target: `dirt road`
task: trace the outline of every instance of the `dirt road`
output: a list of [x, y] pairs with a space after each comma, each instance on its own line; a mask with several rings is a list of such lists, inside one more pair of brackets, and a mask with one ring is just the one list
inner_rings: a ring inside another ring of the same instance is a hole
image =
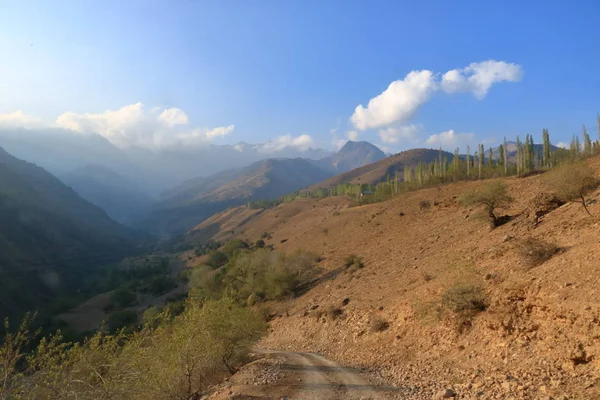
[[405, 398], [406, 389], [377, 384], [365, 373], [353, 368], [341, 367], [336, 363], [318, 354], [312, 353], [303, 353], [268, 351], [262, 350], [265, 358], [249, 365], [233, 377], [225, 388], [210, 399], [313, 399], [317, 400], [342, 399], [386, 399]]

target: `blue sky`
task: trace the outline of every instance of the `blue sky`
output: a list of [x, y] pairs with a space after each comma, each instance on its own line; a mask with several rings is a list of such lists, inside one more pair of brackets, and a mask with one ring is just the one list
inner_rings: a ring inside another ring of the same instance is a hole
[[[292, 145], [333, 148], [347, 137], [367, 140], [393, 151], [418, 146], [450, 148], [480, 141], [490, 143], [531, 132], [538, 138], [543, 127], [549, 128], [553, 142], [568, 142], [584, 123], [596, 138], [595, 116], [600, 110], [600, 76], [598, 72], [600, 32], [595, 21], [600, 14], [599, 1], [573, 1], [433, 2], [333, 0], [283, 1], [197, 1], [181, 0], [159, 1], [0, 1], [0, 115], [0, 123], [29, 126], [56, 124], [80, 131], [106, 131], [118, 145], [143, 145], [146, 140], [157, 146], [173, 143], [169, 134], [195, 145], [191, 138], [213, 143], [262, 142], [273, 140]], [[384, 92], [392, 82], [404, 80], [411, 71], [431, 71], [425, 90], [400, 83], [398, 93], [389, 93], [376, 108], [367, 107], [370, 100]], [[444, 86], [444, 73], [456, 70], [459, 86]], [[491, 69], [500, 75], [487, 86], [478, 78]], [[358, 105], [365, 107], [368, 124], [352, 118]], [[502, 64], [479, 64], [490, 59]], [[477, 74], [475, 83], [467, 78]]]

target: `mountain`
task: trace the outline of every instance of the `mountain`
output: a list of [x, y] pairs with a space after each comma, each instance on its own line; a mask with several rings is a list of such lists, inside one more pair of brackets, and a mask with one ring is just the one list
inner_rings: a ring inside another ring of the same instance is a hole
[[[388, 176], [402, 176], [405, 165], [413, 166], [420, 162], [428, 163], [438, 159], [440, 155], [440, 150], [419, 148], [405, 151], [396, 154], [379, 160], [379, 161], [368, 164], [334, 176], [324, 181], [312, 185], [309, 189], [312, 190], [320, 188], [326, 188], [338, 185], [344, 183], [364, 183], [372, 185], [386, 180]], [[445, 151], [441, 151], [441, 156], [451, 160], [454, 154]]]
[[378, 161], [386, 158], [386, 155], [377, 147], [368, 142], [364, 141], [356, 142], [352, 141], [348, 141], [337, 153], [323, 160], [325, 162], [329, 163], [337, 171], [343, 172], [352, 170]]
[[160, 149], [152, 149], [136, 147], [120, 148], [114, 145], [106, 138], [98, 134], [84, 134], [65, 129], [54, 128], [42, 129], [5, 129], [0, 129], [0, 147], [19, 158], [33, 162], [57, 176], [65, 176], [72, 171], [90, 164], [108, 169], [135, 183], [142, 191], [151, 195], [157, 195], [164, 190], [199, 176], [209, 176], [218, 172], [235, 168], [245, 167], [255, 162], [270, 158], [304, 158], [318, 160], [331, 156], [331, 152], [320, 149], [299, 149], [292, 146], [282, 146], [274, 141], [258, 144], [239, 143], [234, 145], [211, 145], [191, 147], [176, 147]]
[[136, 226], [142, 229], [165, 236], [181, 233], [196, 225], [213, 214], [232, 206], [243, 204], [251, 200], [269, 200], [301, 189], [331, 176], [331, 172], [318, 167], [308, 160], [300, 158], [293, 159], [270, 159], [257, 162], [247, 167], [222, 172], [207, 178], [198, 178], [187, 182], [165, 193], [160, 201], [154, 206], [154, 210], [141, 220]]
[[148, 210], [154, 200], [129, 179], [101, 166], [89, 164], [76, 169], [65, 175], [61, 176], [61, 180], [76, 191], [81, 197], [105, 210], [110, 217], [119, 222], [125, 224], [131, 223], [135, 218]]
[[39, 167], [12, 156], [0, 147], [0, 316], [16, 315], [21, 311], [35, 308], [52, 297], [56, 292], [77, 284], [85, 275], [88, 270], [98, 264], [116, 259], [134, 251], [141, 238], [138, 234], [110, 219], [102, 209], [84, 200], [50, 173]]

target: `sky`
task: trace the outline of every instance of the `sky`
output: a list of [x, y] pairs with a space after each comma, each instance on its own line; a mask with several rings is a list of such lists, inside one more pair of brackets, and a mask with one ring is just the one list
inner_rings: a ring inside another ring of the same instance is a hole
[[600, 55], [599, 2], [595, 0], [553, 1], [456, 1], [271, 0], [63, 1], [0, 0], [0, 127], [62, 127], [79, 133], [98, 132], [120, 147], [138, 146], [154, 148], [247, 142], [260, 143], [270, 141], [284, 147], [337, 149], [348, 139], [369, 141], [390, 152], [416, 147], [452, 149], [481, 142], [492, 145], [530, 132], [538, 141], [543, 127], [549, 129], [552, 142], [567, 142], [586, 125], [593, 138], [597, 137], [596, 116], [600, 109]]

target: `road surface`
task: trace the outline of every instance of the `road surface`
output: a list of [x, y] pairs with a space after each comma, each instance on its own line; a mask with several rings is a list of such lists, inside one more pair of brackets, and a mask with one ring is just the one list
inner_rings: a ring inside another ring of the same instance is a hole
[[273, 399], [298, 400], [302, 399], [327, 400], [360, 400], [378, 400], [404, 398], [403, 394], [408, 394], [405, 389], [373, 383], [372, 379], [365, 373], [353, 368], [343, 367], [332, 361], [316, 353], [292, 352], [284, 352], [265, 350], [257, 352], [265, 354], [265, 360], [254, 363], [248, 368], [242, 370], [232, 378], [225, 389], [210, 399]]

